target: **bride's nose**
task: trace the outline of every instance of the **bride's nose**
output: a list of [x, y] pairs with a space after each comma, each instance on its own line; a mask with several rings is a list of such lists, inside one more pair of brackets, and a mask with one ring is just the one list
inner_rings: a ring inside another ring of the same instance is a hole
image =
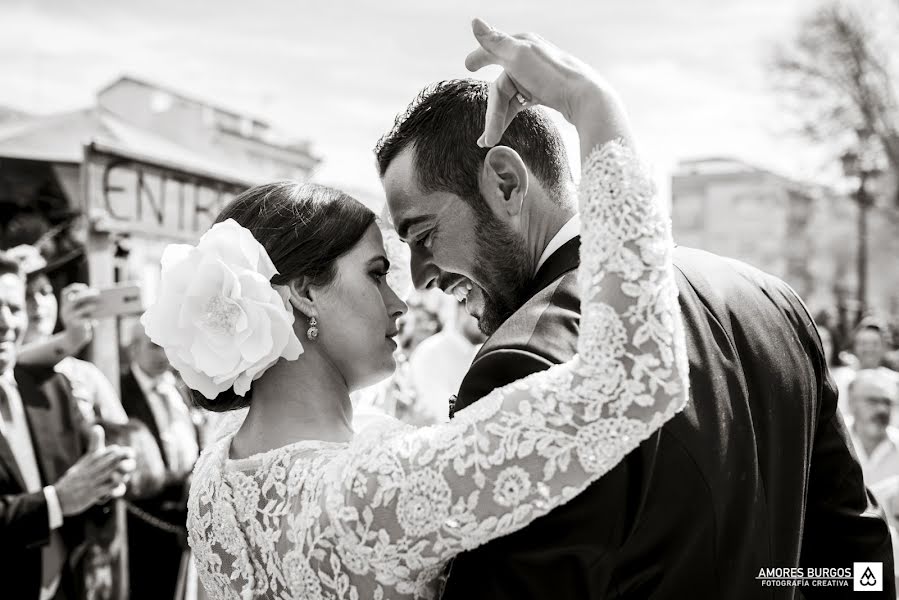
[[408, 306], [396, 293], [390, 286], [387, 286], [388, 290], [387, 295], [385, 298], [385, 305], [391, 318], [395, 319], [405, 314], [408, 310]]

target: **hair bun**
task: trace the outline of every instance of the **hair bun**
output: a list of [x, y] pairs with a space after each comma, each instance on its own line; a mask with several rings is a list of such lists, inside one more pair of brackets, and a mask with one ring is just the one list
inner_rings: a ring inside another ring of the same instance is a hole
[[201, 393], [192, 389], [190, 391], [193, 403], [197, 406], [203, 409], [214, 412], [227, 412], [245, 408], [250, 405], [253, 391], [251, 387], [244, 396], [237, 395], [231, 387], [221, 392], [213, 399], [208, 399]]

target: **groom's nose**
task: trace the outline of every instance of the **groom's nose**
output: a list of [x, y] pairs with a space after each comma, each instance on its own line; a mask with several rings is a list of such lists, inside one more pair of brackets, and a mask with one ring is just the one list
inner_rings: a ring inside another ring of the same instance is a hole
[[416, 289], [421, 290], [428, 289], [436, 285], [441, 273], [440, 269], [430, 260], [430, 256], [419, 250], [414, 249], [411, 253], [410, 262], [411, 273], [413, 282]]

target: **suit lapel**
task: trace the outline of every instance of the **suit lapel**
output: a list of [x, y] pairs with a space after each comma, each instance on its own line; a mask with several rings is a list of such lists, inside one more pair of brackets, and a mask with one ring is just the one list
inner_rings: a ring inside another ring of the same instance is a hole
[[4, 435], [0, 435], [0, 462], [2, 462], [6, 469], [13, 477], [18, 486], [24, 491], [26, 487], [24, 479], [19, 469], [18, 464]]
[[577, 268], [579, 263], [580, 236], [576, 236], [564, 244], [547, 259], [538, 271], [528, 289], [527, 298], [529, 299], [566, 273]]

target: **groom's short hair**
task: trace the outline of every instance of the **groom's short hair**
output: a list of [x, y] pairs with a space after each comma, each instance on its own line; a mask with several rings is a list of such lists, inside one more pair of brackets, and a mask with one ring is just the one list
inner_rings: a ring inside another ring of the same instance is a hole
[[[479, 147], [476, 142], [484, 130], [488, 91], [488, 82], [470, 79], [456, 79], [439, 82], [423, 89], [404, 112], [396, 117], [394, 127], [379, 140], [374, 150], [377, 158], [380, 176], [383, 177], [393, 159], [406, 148], [414, 147], [414, 165], [419, 186], [428, 192], [450, 192], [470, 202], [480, 198], [477, 174], [489, 149]], [[544, 109], [533, 107], [519, 113], [509, 125], [498, 144], [515, 150], [555, 202], [562, 204], [572, 179], [564, 143], [557, 127]]]

